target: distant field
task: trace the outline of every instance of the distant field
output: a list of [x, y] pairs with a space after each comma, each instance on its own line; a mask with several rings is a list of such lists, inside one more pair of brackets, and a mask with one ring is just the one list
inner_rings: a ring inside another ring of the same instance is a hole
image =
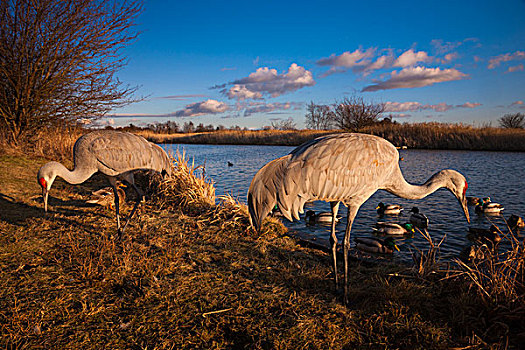
[[[485, 150], [492, 151], [525, 151], [525, 129], [478, 128], [457, 124], [420, 123], [418, 124], [385, 124], [368, 127], [360, 132], [377, 135], [385, 138], [397, 146], [406, 146], [410, 148], [425, 149]], [[223, 131], [183, 134], [158, 134], [147, 131], [136, 132], [149, 140], [158, 143], [218, 144], [242, 144], [283, 145], [294, 146], [323, 135], [342, 131], [330, 130], [325, 131], [313, 130], [301, 130], [283, 131], [275, 130], [235, 131]]]

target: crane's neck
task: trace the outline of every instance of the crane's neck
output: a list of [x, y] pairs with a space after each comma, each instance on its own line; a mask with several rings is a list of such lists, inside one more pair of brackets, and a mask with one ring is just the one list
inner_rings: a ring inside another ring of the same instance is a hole
[[408, 199], [420, 199], [425, 197], [431, 194], [441, 188], [446, 188], [450, 189], [448, 183], [447, 178], [443, 175], [442, 171], [435, 174], [430, 178], [422, 185], [414, 185], [407, 182], [404, 178], [400, 170], [397, 168], [397, 173], [394, 177], [396, 181], [384, 189], [397, 196]]
[[49, 162], [49, 166], [55, 176], [59, 176], [67, 182], [71, 184], [79, 184], [84, 182], [92, 176], [96, 171], [91, 170], [77, 166], [76, 165], [72, 172], [60, 163], [56, 162]]

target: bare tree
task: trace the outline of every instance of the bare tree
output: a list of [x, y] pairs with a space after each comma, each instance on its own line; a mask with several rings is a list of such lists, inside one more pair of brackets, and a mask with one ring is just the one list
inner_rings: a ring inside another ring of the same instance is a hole
[[341, 101], [337, 101], [334, 105], [333, 114], [332, 114], [334, 125], [341, 129], [349, 131], [358, 131], [366, 126], [375, 124], [378, 120], [378, 117], [384, 112], [385, 108], [383, 103], [366, 102], [362, 97], [356, 96], [351, 97], [346, 97]]
[[296, 124], [291, 116], [286, 120], [272, 121], [271, 124], [272, 128], [278, 130], [295, 130], [297, 129]]
[[191, 133], [195, 132], [195, 127], [192, 121], [188, 121], [190, 122], [185, 122], [182, 128], [183, 133]]
[[525, 128], [525, 114], [519, 113], [509, 113], [511, 114], [506, 114], [498, 120], [501, 127], [506, 128], [517, 128], [521, 129]]
[[334, 120], [332, 111], [329, 106], [323, 105], [317, 105], [312, 101], [307, 106], [307, 113], [305, 116], [306, 121], [305, 122], [307, 128], [320, 130], [324, 130], [331, 129]]
[[115, 0], [109, 1], [87, 0], [4, 0], [0, 4], [0, 128], [11, 143], [17, 143], [19, 139], [37, 129], [63, 122], [98, 118], [112, 109], [132, 102], [136, 88], [125, 85], [118, 80], [116, 74], [127, 62], [121, 50], [130, 44], [138, 35], [134, 28], [134, 21], [142, 9], [142, 3], [132, 0]]

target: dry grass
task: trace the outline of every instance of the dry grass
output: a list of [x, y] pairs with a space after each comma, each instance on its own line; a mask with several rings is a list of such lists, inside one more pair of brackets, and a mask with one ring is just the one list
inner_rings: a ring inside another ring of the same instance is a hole
[[456, 273], [471, 281], [484, 303], [488, 307], [503, 307], [508, 309], [509, 313], [512, 313], [514, 318], [522, 320], [522, 329], [525, 331], [525, 241], [519, 239], [517, 233], [508, 228], [507, 234], [498, 228], [500, 234], [510, 245], [510, 250], [501, 250], [496, 247], [488, 247], [484, 244], [481, 248], [483, 252], [483, 258], [468, 263], [463, 261], [457, 260], [460, 269]]
[[501, 151], [525, 151], [525, 130], [521, 129], [507, 129], [488, 127], [476, 127], [460, 124], [434, 123], [392, 124], [381, 124], [366, 128], [362, 132], [369, 133], [380, 136], [390, 141], [397, 146], [406, 146], [410, 148], [435, 149], [478, 150]]
[[164, 180], [159, 176], [153, 176], [149, 182], [149, 187], [154, 198], [155, 203], [161, 208], [172, 210], [180, 208], [187, 211], [195, 211], [200, 212], [208, 210], [215, 205], [215, 188], [212, 183], [207, 181], [204, 177], [202, 171], [197, 172], [201, 166], [195, 166], [194, 161], [190, 164], [186, 158], [185, 153], [180, 154], [178, 151], [176, 156], [173, 160], [172, 176]]
[[17, 155], [28, 154], [32, 156], [38, 156], [62, 162], [72, 163], [72, 152], [74, 144], [78, 138], [88, 131], [78, 126], [74, 126], [64, 125], [55, 126], [50, 129], [46, 128], [39, 129], [35, 134], [28, 136], [28, 140], [24, 140], [17, 146], [8, 144], [5, 139], [0, 140], [0, 151], [5, 154]]
[[[361, 132], [377, 135], [387, 139], [397, 146], [406, 146], [410, 148], [431, 149], [489, 150], [496, 151], [525, 151], [525, 130], [484, 127], [480, 128], [461, 124], [429, 123], [418, 123], [410, 124], [380, 124], [365, 128]], [[261, 130], [257, 131], [223, 131], [189, 134], [156, 134], [149, 132], [141, 132], [140, 134], [151, 141], [159, 143], [189, 143], [212, 144], [250, 144], [283, 145], [297, 146], [304, 142], [329, 133], [342, 132], [333, 130], [327, 131], [303, 130], [290, 131], [268, 130]]]
[[3, 185], [0, 205], [0, 346], [4, 348], [77, 348], [176, 349], [213, 348], [287, 349], [420, 348], [428, 349], [463, 348], [502, 348], [509, 344], [516, 347], [523, 343], [516, 321], [500, 312], [503, 304], [488, 304], [467, 278], [443, 278], [430, 274], [419, 274], [404, 266], [351, 263], [350, 307], [342, 307], [340, 294], [333, 289], [329, 254], [302, 246], [286, 235], [284, 226], [274, 219], [266, 221], [260, 235], [249, 228], [246, 207], [228, 196], [215, 199], [212, 185], [196, 173], [197, 168], [180, 155], [175, 162], [176, 177], [168, 180], [151, 179], [153, 192], [131, 223], [122, 241], [110, 239], [115, 232], [114, 213], [103, 208], [86, 205], [85, 198], [91, 191], [105, 185], [101, 176], [95, 176], [83, 185], [71, 186], [57, 179], [50, 195], [51, 212], [44, 215], [41, 201], [33, 196], [40, 192], [33, 175], [45, 159], [14, 156], [1, 156], [0, 181]]
[[179, 143], [202, 144], [243, 144], [266, 145], [285, 145], [289, 146], [298, 145], [305, 142], [322, 135], [335, 132], [332, 131], [298, 130], [292, 131], [270, 130], [257, 130], [245, 131], [225, 130], [225, 131], [185, 134], [157, 134], [150, 132], [140, 132], [139, 134], [149, 140], [158, 143]]

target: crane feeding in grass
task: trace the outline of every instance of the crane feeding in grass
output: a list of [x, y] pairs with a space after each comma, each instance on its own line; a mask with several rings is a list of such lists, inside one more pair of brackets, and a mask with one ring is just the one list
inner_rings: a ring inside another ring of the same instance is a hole
[[[344, 265], [344, 302], [348, 303], [348, 254], [350, 246], [350, 233], [353, 221], [361, 205], [380, 188], [402, 198], [413, 199], [423, 198], [441, 188], [447, 188], [457, 198], [469, 222], [469, 216], [465, 194], [468, 187], [465, 177], [458, 172], [450, 169], [440, 171], [433, 175], [423, 185], [413, 185], [406, 182], [399, 167], [399, 154], [395, 147], [383, 138], [371, 135], [352, 133], [343, 133], [323, 136], [300, 145], [289, 154], [268, 163], [257, 172], [252, 181], [248, 193], [248, 205], [251, 223], [256, 230], [260, 230], [263, 221], [276, 204], [284, 216], [291, 221], [299, 218], [299, 213], [303, 213], [303, 205], [309, 201], [322, 200], [330, 203], [332, 216], [336, 217], [341, 202], [347, 206], [347, 224], [343, 241]], [[337, 238], [335, 232], [335, 220], [332, 220], [330, 241], [336, 288], [338, 287], [338, 280], [336, 256]]]
[[[136, 210], [143, 196], [143, 192], [135, 185], [133, 171], [151, 169], [171, 176], [171, 162], [169, 157], [161, 147], [148, 141], [142, 137], [129, 133], [110, 130], [100, 130], [83, 135], [75, 142], [73, 150], [74, 169], [71, 171], [60, 163], [52, 161], [47, 163], [40, 168], [37, 175], [38, 182], [42, 188], [42, 193], [45, 211], [47, 212], [48, 194], [56, 177], [60, 177], [70, 184], [79, 184], [84, 182], [98, 171], [106, 175], [113, 189], [117, 222], [117, 228], [119, 236], [123, 233], [126, 227]], [[137, 194], [137, 200], [130, 214], [123, 227], [121, 229], [119, 214], [119, 198], [117, 184], [117, 178], [124, 180], [132, 186]]]

